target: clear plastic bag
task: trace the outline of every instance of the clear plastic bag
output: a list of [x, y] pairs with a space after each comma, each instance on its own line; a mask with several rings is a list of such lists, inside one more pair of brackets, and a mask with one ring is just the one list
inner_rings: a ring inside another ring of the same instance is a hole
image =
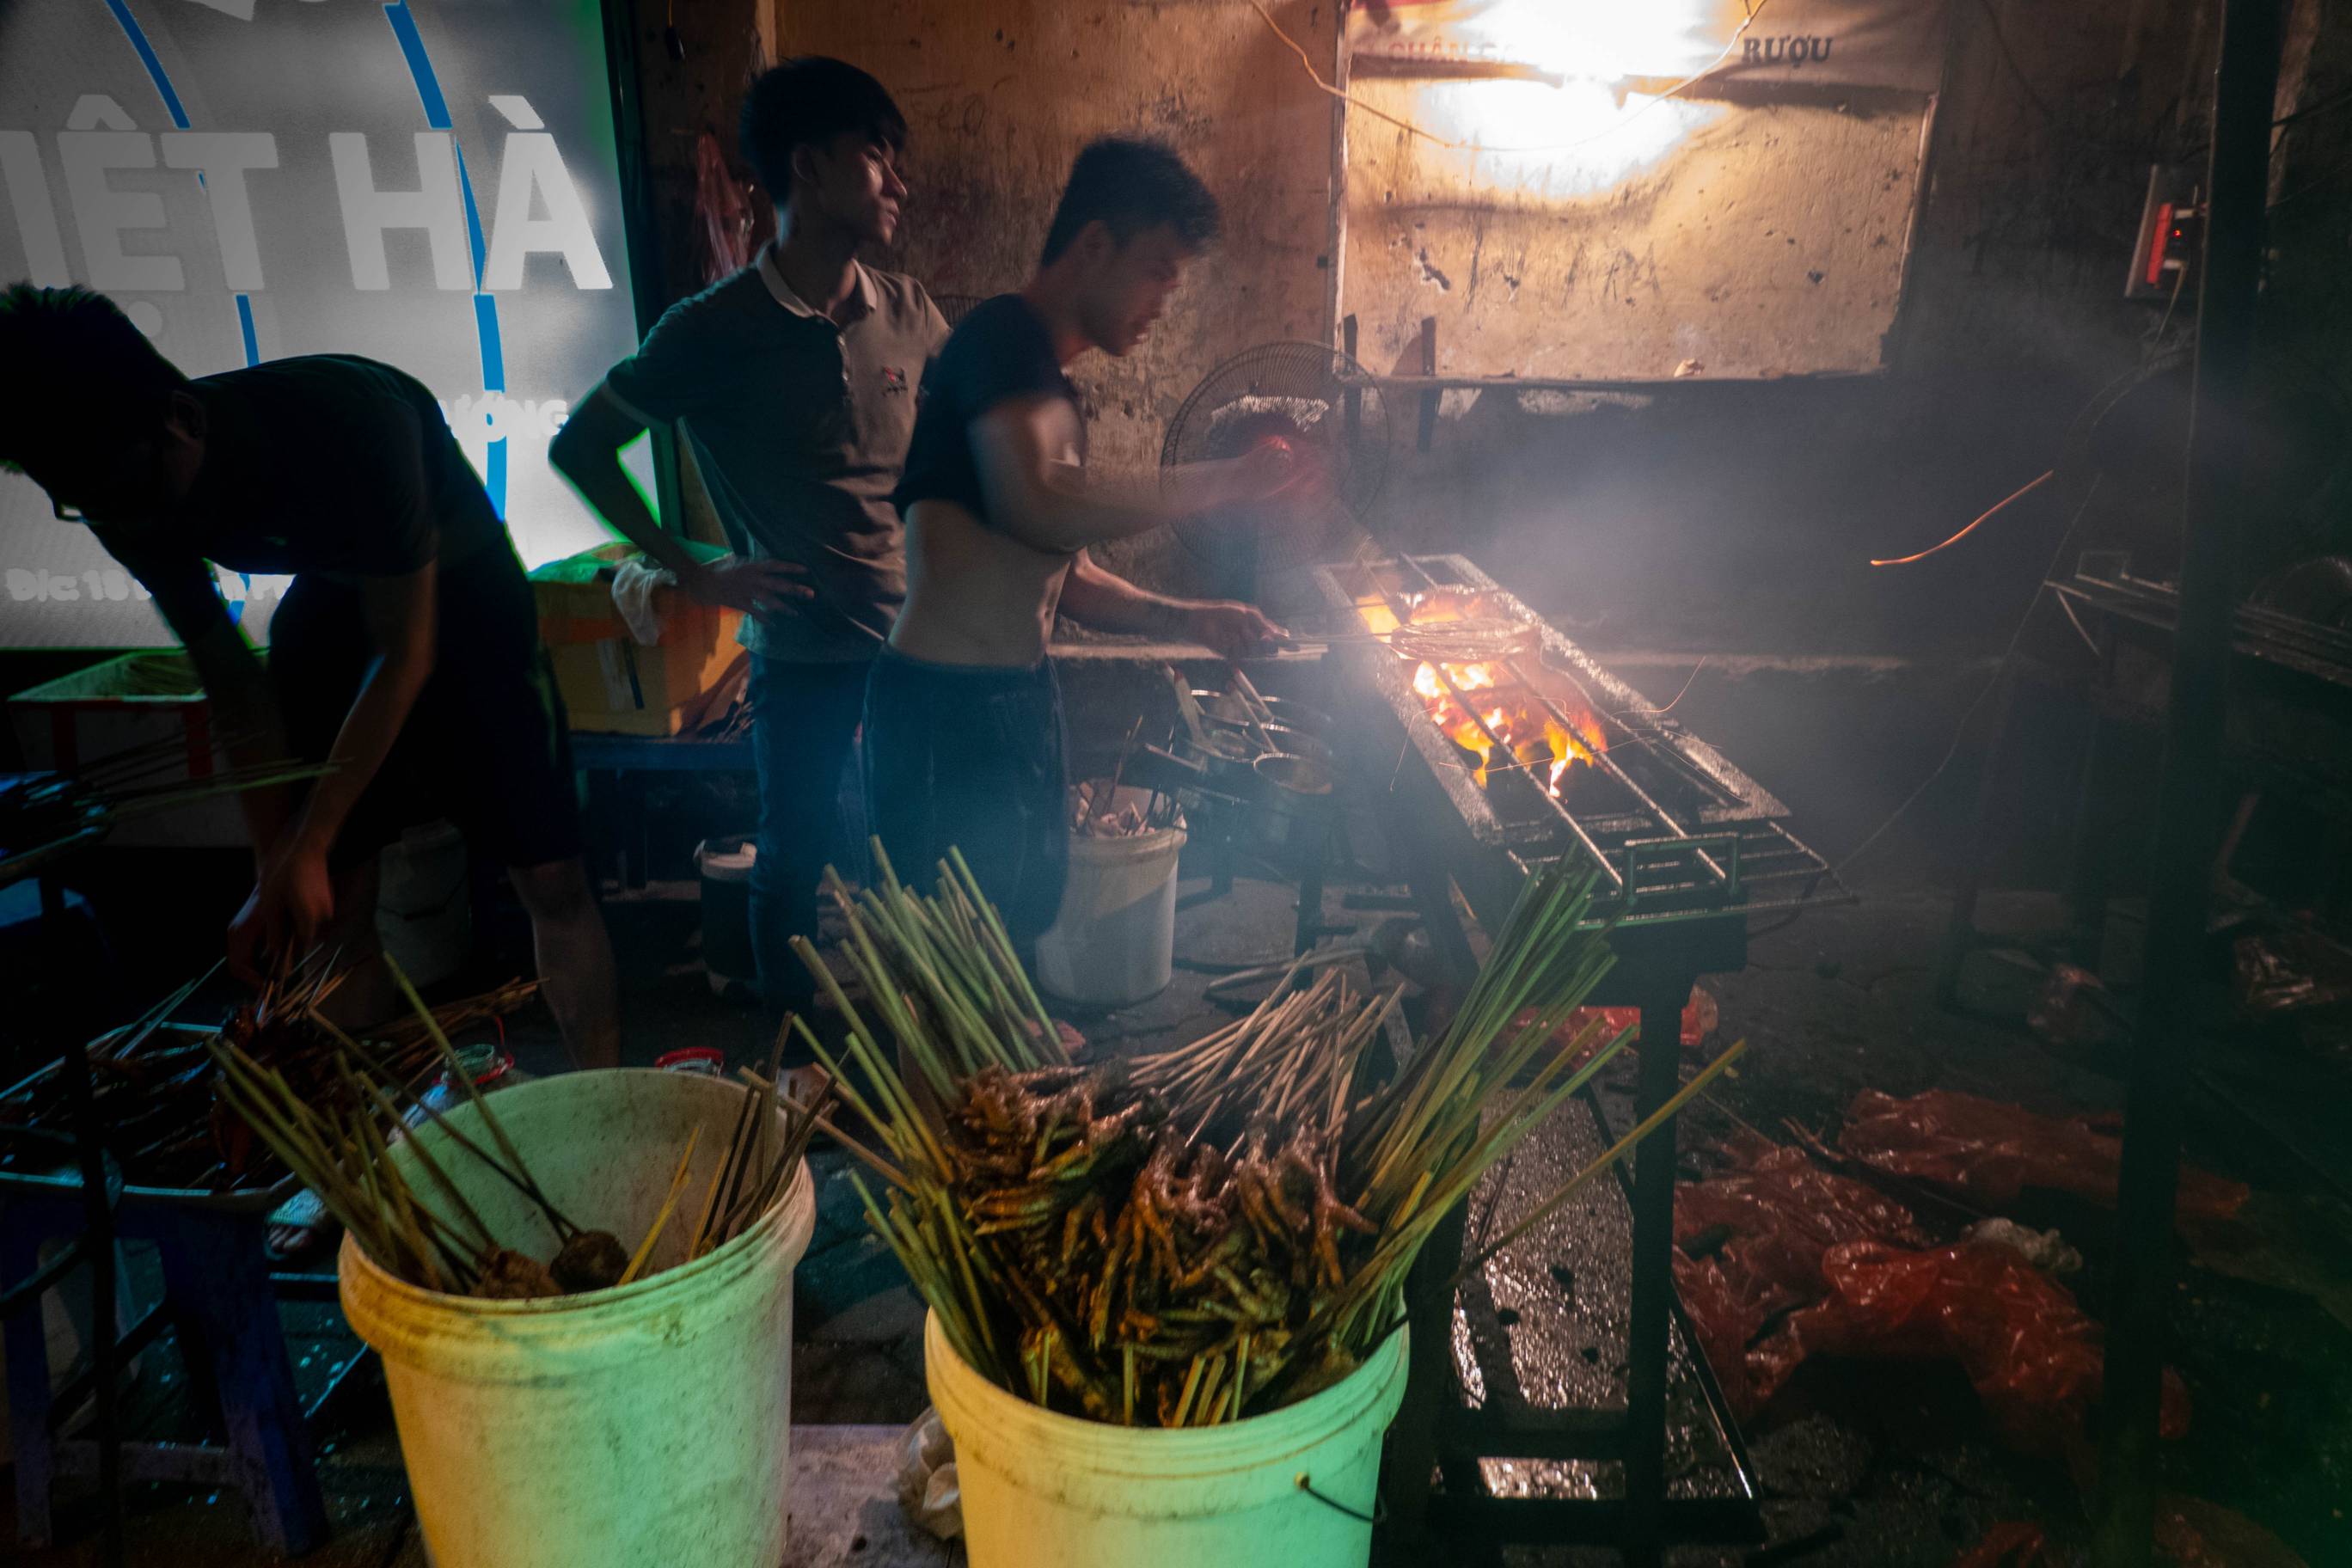
[[962, 1532], [959, 1487], [952, 1442], [945, 1432], [936, 1409], [928, 1409], [903, 1433], [899, 1446], [900, 1461], [897, 1478], [897, 1494], [911, 1522], [926, 1532], [942, 1541], [957, 1539]]

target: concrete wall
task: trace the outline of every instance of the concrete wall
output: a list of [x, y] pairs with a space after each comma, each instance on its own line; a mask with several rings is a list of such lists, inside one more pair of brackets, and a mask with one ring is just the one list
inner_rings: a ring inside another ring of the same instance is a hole
[[[2069, 531], [2066, 559], [2085, 543], [2125, 542], [2161, 550], [2179, 513], [2120, 485], [2090, 500], [2065, 486], [2047, 487], [1958, 548], [1913, 567], [1871, 569], [1866, 561], [1925, 549], [2059, 459], [2075, 417], [2092, 393], [2187, 332], [2191, 312], [2125, 302], [2121, 290], [2150, 162], [2191, 155], [2202, 142], [2200, 61], [2215, 15], [2197, 0], [2120, 0], [2056, 8], [1994, 0], [1956, 7], [1954, 58], [1937, 116], [1927, 202], [1886, 376], [1857, 382], [1736, 388], [1679, 382], [1642, 398], [1596, 399], [1506, 394], [1451, 397], [1432, 451], [1401, 455], [1375, 529], [1401, 543], [1426, 538], [1425, 519], [1448, 516], [1446, 534], [1596, 645], [1744, 652], [1981, 652], [2003, 647]], [[1843, 228], [1845, 214], [1811, 213], [1794, 250]], [[1368, 323], [1398, 308], [1358, 292], [1348, 289]], [[1837, 354], [1859, 347], [1826, 319], [1817, 330]], [[1773, 279], [1750, 277], [1742, 286], [1767, 299], [1789, 297]], [[1407, 284], [1408, 309], [1424, 310], [1425, 289]], [[1718, 191], [1725, 212], [1746, 193]]]

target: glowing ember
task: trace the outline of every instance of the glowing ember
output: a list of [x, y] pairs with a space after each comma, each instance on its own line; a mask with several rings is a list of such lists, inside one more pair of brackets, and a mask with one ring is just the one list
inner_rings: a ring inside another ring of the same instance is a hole
[[[1425, 661], [1416, 667], [1410, 683], [1440, 729], [1460, 747], [1479, 759], [1473, 776], [1483, 788], [1493, 767], [1517, 766], [1541, 780], [1549, 792], [1558, 796], [1571, 764], [1591, 763], [1607, 742], [1596, 717], [1580, 710], [1570, 712], [1576, 731], [1566, 729], [1535, 699], [1506, 689], [1495, 666], [1481, 663], [1439, 668]], [[1510, 700], [1481, 703], [1475, 717], [1446, 689], [1448, 679], [1460, 693], [1486, 692]]]
[[[1523, 682], [1520, 667], [1488, 661], [1444, 664], [1418, 661], [1409, 684], [1440, 730], [1477, 761], [1473, 776], [1483, 788], [1492, 768], [1518, 768], [1557, 797], [1572, 765], [1592, 763], [1607, 744], [1599, 720], [1571, 695], [1552, 693], [1552, 702], [1570, 721], [1565, 728]], [[1418, 602], [1394, 605], [1378, 595], [1359, 600], [1356, 608], [1365, 628], [1379, 637], [1400, 630], [1399, 609], [1414, 627], [1458, 621], [1480, 609], [1477, 603], [1446, 592], [1434, 592]], [[1475, 715], [1455, 697], [1481, 693]]]

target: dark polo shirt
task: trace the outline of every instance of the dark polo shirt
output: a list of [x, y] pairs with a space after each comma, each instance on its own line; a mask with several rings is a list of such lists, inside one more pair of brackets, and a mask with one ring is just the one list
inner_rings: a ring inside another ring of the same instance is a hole
[[758, 654], [786, 661], [835, 662], [870, 659], [886, 637], [906, 592], [901, 526], [891, 499], [913, 430], [917, 389], [949, 328], [923, 288], [904, 276], [856, 266], [856, 284], [842, 323], [809, 307], [785, 283], [770, 246], [754, 263], [666, 311], [637, 353], [611, 370], [604, 386], [637, 417], [650, 424], [676, 424], [684, 431], [729, 542], [740, 554], [802, 564], [817, 596], [795, 616], [742, 621], [741, 642]]

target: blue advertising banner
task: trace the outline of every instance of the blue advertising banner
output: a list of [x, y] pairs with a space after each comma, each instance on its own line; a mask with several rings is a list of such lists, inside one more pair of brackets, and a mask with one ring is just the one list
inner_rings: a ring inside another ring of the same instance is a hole
[[[530, 566], [609, 537], [545, 458], [570, 404], [636, 342], [600, 0], [0, 0], [0, 282], [84, 283], [114, 298], [172, 361], [194, 376], [302, 353], [351, 352], [400, 366], [430, 387]], [[0, 474], [0, 646], [129, 647], [169, 644], [161, 617], [84, 530], [55, 521], [46, 497], [23, 476]], [[281, 584], [221, 574], [230, 607], [259, 636]]]

